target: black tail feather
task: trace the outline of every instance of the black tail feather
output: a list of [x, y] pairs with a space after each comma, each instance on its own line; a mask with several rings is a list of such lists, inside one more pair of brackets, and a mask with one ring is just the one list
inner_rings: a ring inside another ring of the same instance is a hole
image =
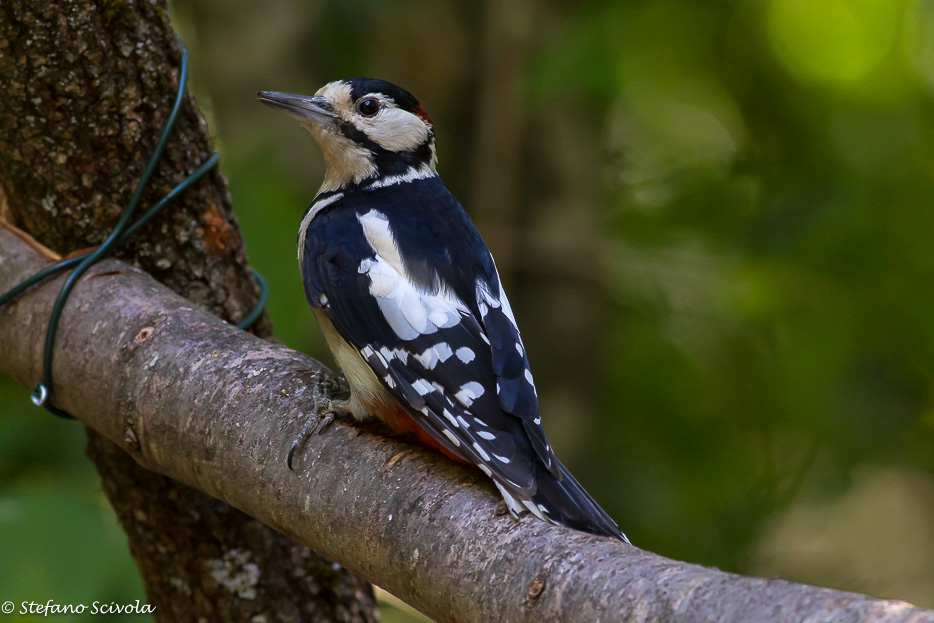
[[540, 507], [547, 518], [556, 523], [589, 533], [614, 537], [629, 544], [628, 539], [613, 520], [594, 500], [583, 488], [563, 464], [558, 462], [557, 478], [541, 465], [537, 473], [538, 490], [531, 501]]

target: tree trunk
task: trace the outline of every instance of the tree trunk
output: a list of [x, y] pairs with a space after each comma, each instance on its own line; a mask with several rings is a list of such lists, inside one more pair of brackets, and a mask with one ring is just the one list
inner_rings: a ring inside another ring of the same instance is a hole
[[[180, 55], [163, 0], [65, 0], [58, 2], [14, 0], [0, 4], [0, 80], [5, 94], [0, 99], [0, 183], [8, 205], [4, 216], [62, 256], [100, 243], [110, 231], [133, 192], [167, 118], [178, 87]], [[114, 444], [89, 429], [87, 452], [102, 477], [103, 487], [123, 526], [158, 620], [256, 620], [372, 621], [378, 619], [371, 588], [363, 581], [226, 504], [168, 478], [146, 471]], [[237, 322], [254, 307], [256, 291], [222, 175], [215, 169], [178, 199], [115, 254], [138, 265], [168, 287], [226, 321]], [[206, 123], [189, 95], [160, 164], [140, 206], [152, 204], [213, 154]], [[265, 314], [252, 327], [257, 336], [271, 337], [271, 326]]]

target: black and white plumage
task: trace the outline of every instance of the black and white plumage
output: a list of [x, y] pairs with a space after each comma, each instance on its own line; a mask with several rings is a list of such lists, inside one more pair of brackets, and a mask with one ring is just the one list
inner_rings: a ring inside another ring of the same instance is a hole
[[313, 134], [325, 154], [325, 183], [303, 217], [298, 238], [300, 264], [307, 298], [353, 391], [348, 407], [358, 419], [374, 415], [454, 458], [477, 466], [495, 482], [514, 516], [527, 511], [540, 518], [588, 532], [626, 539], [612, 519], [599, 507], [554, 455], [542, 428], [536, 392], [522, 340], [491, 255], [470, 219], [436, 174], [433, 126], [421, 105], [407, 91], [381, 80], [355, 78], [326, 84], [314, 97], [260, 92], [259, 100], [300, 120]]

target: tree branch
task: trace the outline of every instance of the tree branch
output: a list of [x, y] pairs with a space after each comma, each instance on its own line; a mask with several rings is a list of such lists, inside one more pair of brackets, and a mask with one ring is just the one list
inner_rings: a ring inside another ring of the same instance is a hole
[[[59, 404], [125, 449], [144, 467], [171, 476], [232, 505], [390, 591], [440, 621], [837, 621], [934, 622], [934, 613], [896, 602], [771, 579], [743, 577], [668, 559], [614, 541], [528, 519], [518, 522], [497, 513], [498, 499], [488, 482], [474, 473], [420, 449], [341, 423], [309, 439], [296, 461], [295, 473], [285, 468], [285, 455], [303, 419], [312, 415], [320, 402], [318, 391], [329, 372], [309, 357], [241, 332], [162, 287], [145, 274], [111, 259], [93, 268], [75, 290], [63, 316], [54, 369]], [[0, 309], [0, 369], [26, 385], [38, 376], [44, 324], [59, 284], [54, 280]], [[44, 265], [40, 252], [0, 227], [0, 292]]]

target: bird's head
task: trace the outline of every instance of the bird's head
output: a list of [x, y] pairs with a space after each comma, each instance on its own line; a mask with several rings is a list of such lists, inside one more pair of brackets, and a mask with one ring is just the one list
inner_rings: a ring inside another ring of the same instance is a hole
[[260, 91], [257, 96], [261, 102], [296, 119], [311, 132], [323, 151], [326, 171], [322, 192], [362, 184], [378, 184], [387, 180], [421, 178], [435, 175], [436, 155], [432, 122], [422, 106], [409, 92], [386, 81], [359, 77], [332, 82], [319, 89], [313, 97], [278, 92]]

